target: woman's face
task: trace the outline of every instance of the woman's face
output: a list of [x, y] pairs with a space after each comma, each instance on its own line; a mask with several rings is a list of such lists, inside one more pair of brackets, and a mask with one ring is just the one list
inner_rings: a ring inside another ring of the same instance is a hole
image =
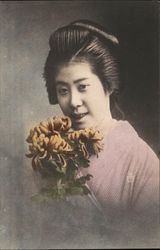
[[63, 113], [71, 118], [73, 127], [76, 129], [82, 129], [88, 127], [99, 127], [99, 126], [110, 112], [109, 105], [109, 95], [105, 93], [102, 85], [100, 80], [97, 75], [92, 72], [90, 65], [86, 62], [70, 62], [60, 67], [56, 76], [56, 89], [58, 102], [61, 108]]

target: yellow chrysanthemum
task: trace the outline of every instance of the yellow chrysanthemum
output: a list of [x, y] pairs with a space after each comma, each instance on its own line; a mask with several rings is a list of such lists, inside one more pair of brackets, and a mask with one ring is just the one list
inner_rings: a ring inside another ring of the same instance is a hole
[[71, 127], [71, 121], [69, 117], [64, 118], [60, 117], [55, 117], [48, 119], [48, 122], [40, 122], [40, 125], [35, 127], [30, 130], [30, 133], [26, 141], [30, 143], [32, 140], [33, 135], [36, 131], [38, 136], [42, 133], [47, 136], [51, 135], [57, 131], [60, 132], [64, 132], [68, 131]]
[[103, 147], [100, 142], [103, 138], [103, 136], [100, 132], [93, 128], [85, 128], [87, 129], [77, 131], [73, 131], [69, 133], [68, 134], [68, 139], [72, 141], [78, 141], [81, 147], [81, 149], [84, 155], [84, 157], [89, 157], [89, 154], [87, 150], [86, 146], [84, 142], [84, 139], [93, 143], [93, 148], [96, 154], [97, 155], [103, 148]]
[[63, 153], [72, 152], [72, 148], [71, 147], [60, 135], [61, 134], [58, 134], [51, 136], [49, 140], [48, 146], [48, 150], [55, 153]]
[[[33, 168], [35, 169], [38, 163], [38, 159], [45, 159], [50, 160], [54, 158], [54, 157], [58, 157], [59, 160], [62, 164], [62, 166], [66, 166], [66, 162], [64, 156], [64, 155], [74, 153], [74, 149], [75, 145], [79, 145], [79, 147], [83, 153], [84, 157], [87, 158], [89, 157], [89, 153], [86, 146], [86, 142], [90, 142], [93, 146], [94, 152], [98, 155], [99, 151], [103, 148], [100, 142], [103, 137], [100, 132], [93, 128], [87, 128], [83, 130], [75, 131], [71, 131], [71, 122], [70, 118], [56, 117], [47, 120], [49, 122], [40, 122], [39, 126], [36, 126], [31, 129], [28, 137], [27, 138], [27, 142], [30, 143], [29, 148], [30, 153], [26, 156], [33, 158], [32, 161]], [[64, 139], [61, 137], [65, 135]], [[69, 143], [71, 142], [71, 145]]]
[[[29, 135], [26, 140], [29, 144], [29, 149], [30, 153], [25, 156], [32, 158], [32, 165], [33, 169], [38, 171], [47, 178], [48, 174], [52, 177], [52, 175], [54, 176], [53, 181], [54, 185], [63, 182], [64, 189], [62, 193], [67, 193], [68, 195], [68, 190], [74, 189], [74, 182], [80, 183], [77, 173], [77, 167], [83, 167], [83, 163], [88, 165], [89, 160], [86, 160], [90, 155], [94, 153], [98, 155], [102, 148], [101, 141], [103, 138], [102, 134], [94, 128], [87, 128], [82, 130], [74, 131], [71, 128], [71, 122], [70, 118], [56, 117], [52, 117], [46, 122], [42, 122], [37, 126], [33, 127], [30, 131]], [[61, 173], [60, 175], [58, 174], [54, 175], [55, 171]], [[53, 196], [53, 187], [50, 192]], [[85, 183], [82, 183], [82, 191]], [[57, 191], [55, 191], [55, 197], [57, 196]], [[59, 192], [59, 188], [57, 185], [57, 190]], [[86, 175], [85, 181], [88, 180]], [[48, 197], [48, 190], [47, 192], [47, 199]], [[51, 165], [49, 163], [50, 161]]]
[[69, 130], [71, 127], [71, 119], [68, 117], [65, 118], [61, 117], [55, 117], [54, 119], [53, 117], [54, 130], [59, 131], [65, 132]]
[[[35, 169], [38, 163], [38, 159], [45, 159], [51, 160], [52, 158], [53, 153], [56, 153], [57, 157], [61, 161], [63, 166], [66, 166], [66, 162], [64, 158], [61, 154], [64, 154], [72, 152], [72, 149], [70, 145], [63, 139], [58, 131], [57, 131], [53, 129], [57, 127], [54, 125], [54, 121], [50, 119], [48, 123], [42, 122], [41, 121], [40, 125], [35, 127], [30, 130], [30, 133], [27, 139], [27, 142], [32, 144], [30, 145], [29, 146], [30, 154], [25, 155], [28, 157], [33, 157], [32, 161], [32, 165], [34, 169]], [[66, 126], [60, 128], [63, 129], [69, 128], [69, 124], [65, 127]], [[56, 125], [58, 124], [60, 123], [56, 123]]]
[[83, 130], [78, 130], [80, 131], [74, 131], [70, 132], [67, 134], [68, 138], [68, 140], [72, 141], [79, 140], [80, 139], [83, 132]]
[[85, 138], [97, 141], [101, 141], [103, 139], [103, 135], [97, 130], [94, 128], [87, 128], [83, 130], [81, 134], [81, 136], [85, 137]]
[[100, 140], [99, 141], [103, 139], [103, 135], [100, 132], [93, 128], [87, 128], [83, 130], [73, 131], [69, 132], [68, 135], [68, 139], [71, 140], [78, 140], [84, 138], [92, 140], [96, 140], [96, 141]]

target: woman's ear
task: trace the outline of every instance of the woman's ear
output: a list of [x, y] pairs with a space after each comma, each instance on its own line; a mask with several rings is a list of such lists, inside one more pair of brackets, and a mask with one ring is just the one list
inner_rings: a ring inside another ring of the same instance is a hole
[[113, 94], [113, 92], [115, 91], [111, 90], [109, 91], [109, 95]]
[[106, 96], [110, 96], [113, 92], [113, 90], [106, 90], [105, 93]]

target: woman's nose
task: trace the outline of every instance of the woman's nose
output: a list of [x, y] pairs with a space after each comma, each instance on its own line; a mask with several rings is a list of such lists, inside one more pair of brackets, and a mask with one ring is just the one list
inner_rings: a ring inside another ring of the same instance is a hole
[[70, 103], [73, 108], [76, 108], [81, 106], [83, 102], [82, 103], [82, 99], [80, 93], [77, 92], [79, 91], [74, 90], [76, 91], [72, 91], [71, 96], [71, 98]]

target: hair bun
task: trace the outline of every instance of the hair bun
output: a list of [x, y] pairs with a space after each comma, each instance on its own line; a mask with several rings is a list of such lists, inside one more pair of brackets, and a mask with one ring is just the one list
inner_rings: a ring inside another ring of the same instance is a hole
[[99, 25], [91, 21], [87, 20], [83, 19], [85, 20], [78, 20], [71, 23], [70, 25], [78, 26], [81, 27], [86, 28], [86, 29], [95, 33], [112, 42], [117, 45], [119, 45], [119, 42], [117, 38], [113, 35], [108, 33], [109, 32], [104, 31], [104, 29]]

